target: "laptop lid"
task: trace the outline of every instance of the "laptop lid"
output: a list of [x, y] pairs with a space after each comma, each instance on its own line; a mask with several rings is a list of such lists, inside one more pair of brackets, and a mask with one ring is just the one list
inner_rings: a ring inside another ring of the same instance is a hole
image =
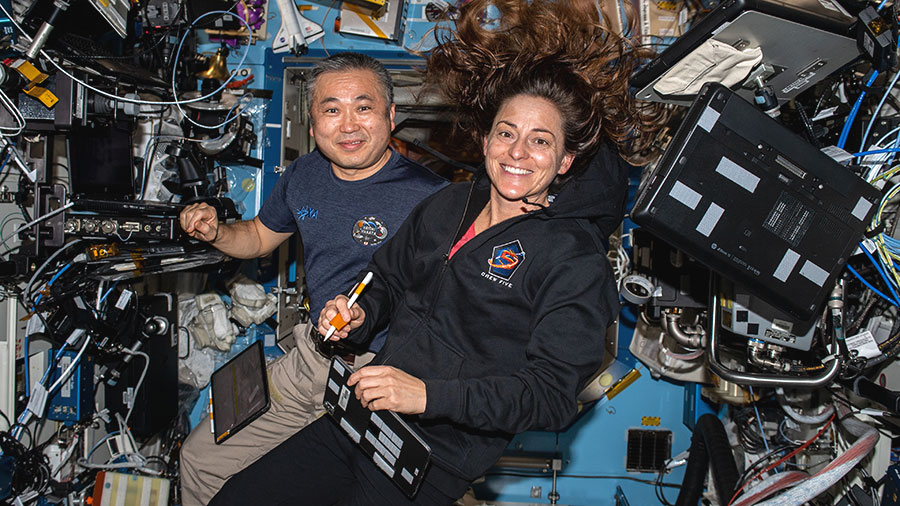
[[[766, 85], [772, 86], [780, 103], [784, 103], [859, 56], [855, 38], [851, 36], [851, 27], [856, 20], [837, 3], [829, 0], [793, 0], [784, 2], [775, 0], [726, 0], [720, 4], [649, 63], [632, 75], [631, 84], [637, 91], [635, 96], [642, 100], [688, 105], [692, 102], [694, 95], [665, 95], [658, 92], [654, 87], [668, 71], [708, 40], [713, 39], [740, 50], [747, 48], [761, 48], [763, 60], [749, 74], [746, 85], [734, 85], [737, 92], [749, 100], [753, 100], [753, 92], [756, 86], [752, 77], [759, 73]], [[699, 81], [706, 81], [705, 76], [699, 75]]]
[[808, 322], [833, 288], [835, 280], [860, 240], [881, 197], [878, 190], [731, 91], [713, 82], [705, 85], [657, 165], [638, 192], [631, 219], [720, 274], [745, 286], [749, 291], [774, 306]]

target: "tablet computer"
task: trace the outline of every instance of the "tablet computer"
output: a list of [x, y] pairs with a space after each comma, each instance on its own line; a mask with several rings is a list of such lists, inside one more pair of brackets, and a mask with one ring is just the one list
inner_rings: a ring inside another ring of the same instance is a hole
[[431, 455], [431, 449], [398, 414], [390, 411], [371, 411], [363, 406], [346, 383], [353, 370], [340, 356], [335, 356], [332, 360], [323, 401], [324, 407], [341, 428], [398, 487], [411, 499], [415, 495], [424, 477]]
[[213, 373], [211, 380], [211, 410], [210, 417], [215, 444], [220, 444], [260, 416], [269, 408], [270, 400], [262, 341], [255, 341]]

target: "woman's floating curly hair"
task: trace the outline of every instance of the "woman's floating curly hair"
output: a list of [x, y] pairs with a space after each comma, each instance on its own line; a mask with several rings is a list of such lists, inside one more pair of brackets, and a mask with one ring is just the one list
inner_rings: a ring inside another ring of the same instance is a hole
[[[612, 30], [601, 20], [595, 1], [586, 0], [472, 0], [461, 8], [454, 29], [444, 26], [434, 31], [439, 44], [427, 56], [426, 82], [440, 91], [456, 108], [459, 128], [470, 132], [478, 143], [489, 132], [496, 112], [505, 100], [515, 95], [526, 94], [547, 98], [556, 104], [563, 118], [566, 135], [566, 150], [577, 155], [591, 154], [603, 142], [613, 142], [625, 158], [646, 152], [665, 121], [665, 110], [661, 105], [635, 101], [629, 90], [628, 80], [638, 63], [653, 55], [653, 51], [636, 46], [629, 40]], [[489, 6], [497, 9], [491, 17]]]

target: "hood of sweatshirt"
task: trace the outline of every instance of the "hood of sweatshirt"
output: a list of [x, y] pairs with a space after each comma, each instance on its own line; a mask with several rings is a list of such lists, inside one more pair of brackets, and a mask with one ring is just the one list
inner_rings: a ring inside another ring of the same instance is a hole
[[586, 218], [598, 226], [604, 237], [610, 235], [620, 224], [624, 216], [628, 189], [628, 179], [629, 165], [609, 146], [603, 144], [582, 173], [569, 181], [562, 187], [551, 205], [543, 211], [548, 218]]

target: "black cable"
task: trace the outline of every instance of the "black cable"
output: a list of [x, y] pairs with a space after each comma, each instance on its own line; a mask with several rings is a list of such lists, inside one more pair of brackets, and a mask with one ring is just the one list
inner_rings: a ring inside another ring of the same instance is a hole
[[17, 202], [17, 204], [25, 219], [26, 219], [26, 223], [31, 223], [29, 222], [33, 221], [30, 214], [24, 204], [20, 202]]
[[163, 466], [166, 474], [170, 473], [171, 471], [169, 464], [163, 457], [158, 455], [150, 456], [144, 457], [147, 462], [156, 461], [160, 462]]
[[748, 408], [744, 408], [735, 413], [735, 425], [738, 433], [739, 441], [744, 449], [750, 453], [757, 454], [762, 453], [765, 449], [765, 442], [762, 435], [758, 432], [758, 426], [754, 410]]
[[31, 489], [40, 494], [46, 489], [50, 482], [50, 471], [46, 457], [38, 450], [29, 450], [9, 433], [10, 432], [0, 432], [0, 447], [5, 455], [9, 455], [15, 459], [15, 468], [9, 484], [12, 497], [16, 497], [26, 490]]
[[815, 135], [811, 121], [802, 104], [795, 102], [797, 110], [802, 122], [806, 136], [811, 143], [818, 149], [822, 148], [821, 142], [819, 140]]
[[781, 452], [793, 449], [800, 445], [786, 445], [775, 449], [766, 454], [755, 461], [742, 473], [735, 485], [733, 493], [740, 489], [748, 479], [750, 479], [751, 475], [755, 470], [774, 456]]
[[0, 414], [6, 423], [7, 428], [11, 429], [12, 425], [11, 421], [10, 420], [6, 414], [4, 412], [0, 411]]
[[719, 504], [727, 503], [730, 496], [729, 489], [733, 488], [739, 477], [734, 455], [724, 425], [716, 415], [708, 413], [699, 417], [693, 429], [687, 462], [681, 489], [675, 502], [675, 506], [689, 506], [698, 504], [704, 488], [705, 477], [711, 472], [710, 484], [714, 486]]
[[[70, 52], [64, 56], [71, 60], [102, 60], [125, 61], [132, 60], [143, 55], [148, 54], [163, 42], [168, 33], [164, 33], [153, 45], [141, 49], [141, 51], [127, 55], [115, 56], [117, 55], [98, 55], [74, 54]], [[87, 40], [86, 38], [71, 34], [66, 34], [72, 42], [76, 42], [79, 40]], [[174, 31], [171, 27], [166, 31]], [[56, 53], [62, 53], [57, 50]]]
[[25, 445], [22, 446], [26, 448], [26, 449], [30, 447], [34, 444], [34, 439], [32, 431], [25, 425], [17, 422], [17, 423], [12, 426], [13, 427], [21, 427], [28, 434], [29, 438], [29, 445], [25, 446]]
[[667, 499], [664, 494], [664, 489], [662, 485], [663, 481], [663, 477], [665, 473], [666, 468], [665, 463], [658, 473], [657, 478], [654, 484], [654, 491], [657, 498], [663, 506], [674, 506]]
[[[849, 398], [835, 391], [830, 391], [831, 394], [844, 402], [850, 411], [850, 415], [854, 415], [862, 412], [862, 411], [854, 407]], [[890, 433], [876, 426], [873, 426], [879, 433], [892, 440], [900, 434], [900, 429], [898, 429], [897, 434]], [[875, 418], [875, 422], [883, 426], [887, 427], [887, 430], [891, 430], [886, 423], [882, 420]]]
[[857, 331], [865, 320], [869, 312], [878, 300], [875, 296], [869, 298], [869, 299], [863, 307], [859, 315], [857, 315], [849, 326], [848, 325], [847, 335], [855, 335]]

